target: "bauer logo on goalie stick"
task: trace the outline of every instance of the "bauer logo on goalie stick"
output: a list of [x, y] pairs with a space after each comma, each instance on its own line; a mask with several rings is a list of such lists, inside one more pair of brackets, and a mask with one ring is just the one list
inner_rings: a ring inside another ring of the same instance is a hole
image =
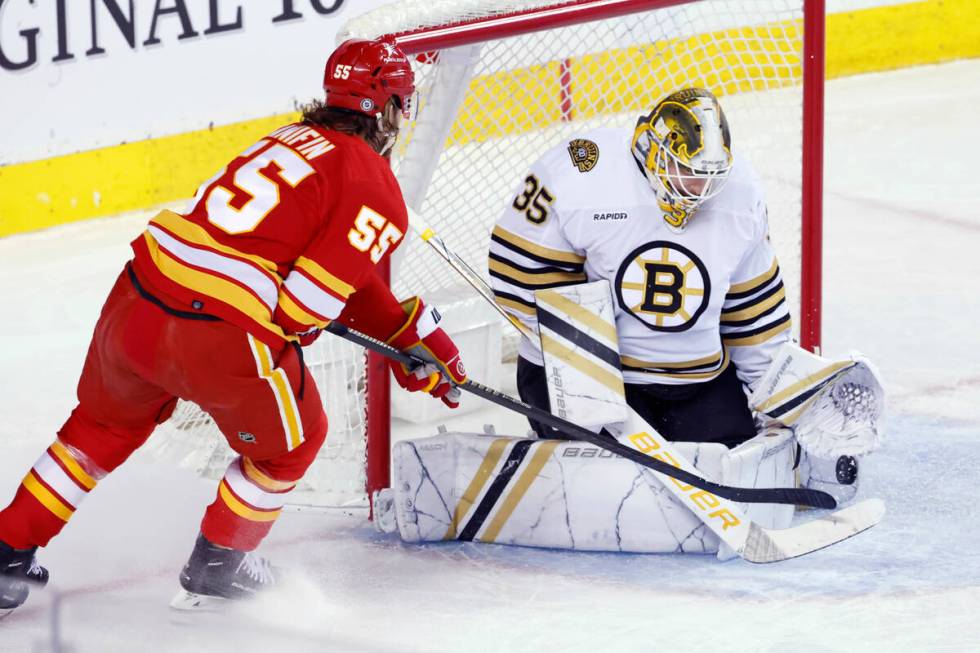
[[594, 168], [599, 158], [599, 152], [597, 144], [592, 141], [584, 139], [574, 139], [568, 144], [568, 149], [573, 165], [582, 173], [588, 172]]
[[710, 278], [705, 264], [690, 250], [680, 245], [667, 241], [652, 241], [633, 250], [623, 261], [616, 275], [615, 290], [618, 302], [622, 309], [640, 321], [653, 331], [680, 332], [691, 328], [708, 306], [710, 298]]

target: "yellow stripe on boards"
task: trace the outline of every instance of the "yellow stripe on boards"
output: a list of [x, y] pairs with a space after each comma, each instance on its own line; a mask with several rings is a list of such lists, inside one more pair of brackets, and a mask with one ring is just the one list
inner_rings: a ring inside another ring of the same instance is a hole
[[[293, 113], [30, 162], [0, 166], [0, 236], [144, 208], [193, 196], [197, 187], [243, 150], [278, 127], [295, 121], [299, 115]], [[613, 50], [572, 58], [570, 67], [573, 119], [616, 111], [647, 110], [684, 71], [706, 72], [709, 88], [721, 95], [784, 84], [788, 65], [799, 68], [799, 23], [783, 22], [767, 25], [724, 30], [651, 45]], [[980, 3], [976, 0], [929, 0], [827, 15], [827, 78], [838, 77], [980, 56]], [[450, 131], [450, 145], [537, 130], [561, 120], [561, 66], [557, 61], [473, 79], [459, 118]], [[746, 53], [723, 43], [726, 37], [770, 39], [770, 35], [781, 36]], [[753, 81], [744, 71], [721, 72], [717, 66], [725, 66], [736, 57], [752, 68]], [[647, 62], [650, 57], [671, 63], [658, 76]], [[405, 137], [397, 147], [406, 147], [410, 139]]]
[[247, 520], [259, 522], [268, 522], [275, 521], [282, 510], [268, 511], [258, 511], [242, 503], [232, 492], [228, 487], [223, 478], [219, 485], [219, 495], [223, 502], [237, 515]]
[[62, 462], [72, 475], [86, 490], [90, 491], [96, 486], [97, 481], [90, 476], [80, 465], [67, 449], [64, 444], [56, 440], [51, 446], [52, 453]]
[[49, 490], [37, 480], [32, 469], [25, 477], [22, 482], [25, 488], [43, 505], [51, 512], [64, 521], [68, 521], [73, 514], [74, 510], [64, 503]]
[[239, 153], [276, 128], [297, 119], [297, 114], [282, 114], [271, 117], [45, 159], [0, 167], [0, 236], [35, 230], [94, 217], [111, 215], [192, 197], [200, 184], [221, 169]]
[[553, 440], [540, 443], [536, 452], [504, 500], [493, 519], [483, 534], [478, 539], [484, 542], [494, 542], [520, 502], [523, 498], [560, 441]]
[[454, 509], [453, 518], [443, 540], [453, 540], [457, 538], [459, 526], [470, 510], [483, 488], [491, 477], [492, 473], [504, 452], [510, 440], [503, 438], [494, 440], [480, 465]]

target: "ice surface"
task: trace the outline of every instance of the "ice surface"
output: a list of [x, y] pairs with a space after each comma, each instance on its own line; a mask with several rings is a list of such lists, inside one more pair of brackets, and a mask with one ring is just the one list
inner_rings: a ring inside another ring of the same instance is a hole
[[[980, 106], [980, 60], [833, 81], [828, 87], [825, 229], [824, 342], [828, 356], [859, 348], [881, 367], [890, 394], [887, 445], [866, 464], [861, 495], [883, 497], [889, 509], [883, 524], [836, 547], [773, 566], [718, 562], [711, 556], [652, 556], [568, 553], [468, 544], [409, 546], [379, 534], [360, 519], [334, 515], [284, 514], [262, 550], [292, 571], [284, 588], [256, 605], [219, 614], [174, 614], [166, 607], [214, 485], [139, 454], [99, 486], [60, 537], [41, 553], [53, 576], [51, 587], [0, 623], [1, 651], [166, 651], [504, 651], [980, 651], [980, 528], [978, 520], [980, 445], [980, 186], [972, 158], [980, 149], [975, 107]], [[137, 214], [0, 240], [0, 362], [4, 374], [0, 401], [0, 499], [5, 502], [74, 404], [74, 387], [99, 307], [147, 217]], [[521, 421], [489, 413], [464, 419], [471, 430], [490, 420], [512, 432]], [[402, 432], [420, 436], [435, 429], [417, 426]]]

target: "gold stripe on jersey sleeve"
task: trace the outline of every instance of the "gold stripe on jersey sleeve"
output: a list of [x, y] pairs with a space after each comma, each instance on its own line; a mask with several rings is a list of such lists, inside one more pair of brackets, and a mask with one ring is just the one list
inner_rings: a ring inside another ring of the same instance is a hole
[[736, 311], [722, 311], [721, 316], [721, 321], [738, 321], [749, 320], [757, 317], [785, 299], [785, 288], [780, 288], [780, 290], [764, 300], [758, 303]]
[[575, 253], [562, 250], [553, 249], [535, 243], [509, 231], [498, 225], [493, 229], [492, 235], [497, 237], [518, 249], [558, 262], [574, 264], [581, 264], [585, 262], [586, 258]]
[[298, 268], [305, 272], [323, 286], [329, 289], [335, 293], [342, 299], [346, 300], [356, 290], [353, 286], [345, 282], [326, 270], [315, 261], [301, 255], [294, 264], [294, 268]]
[[[694, 380], [709, 380], [716, 377], [726, 370], [730, 362], [730, 355], [726, 348], [723, 353], [723, 357], [719, 365], [716, 369], [710, 371], [689, 373], [681, 371], [671, 372], [667, 371], [663, 372], [650, 369], [642, 371], [642, 373], [675, 379]], [[623, 360], [624, 365], [631, 365], [625, 360]], [[637, 359], [628, 359], [628, 360], [637, 361]], [[635, 370], [623, 370], [626, 371], [637, 371]], [[630, 366], [637, 367], [635, 365]]]
[[792, 319], [780, 323], [755, 335], [740, 337], [736, 334], [730, 334], [722, 336], [724, 343], [728, 346], [752, 346], [769, 340], [783, 332], [792, 329]]
[[582, 282], [586, 281], [586, 274], [582, 272], [552, 272], [532, 273], [524, 272], [502, 262], [490, 259], [488, 267], [490, 271], [498, 273], [506, 279], [514, 280], [522, 284], [533, 286], [543, 286], [555, 283], [563, 283]]
[[276, 263], [255, 255], [245, 253], [217, 242], [205, 229], [174, 212], [164, 209], [151, 220], [149, 224], [155, 224], [190, 243], [203, 246], [224, 254], [244, 260], [275, 275], [277, 282], [282, 282], [278, 275]]
[[664, 363], [646, 361], [625, 355], [621, 356], [622, 363], [631, 367], [670, 369], [695, 368], [713, 364], [716, 365], [722, 361], [724, 351], [720, 351], [714, 354], [698, 359], [687, 361]]
[[289, 295], [284, 292], [280, 291], [278, 302], [278, 306], [289, 318], [302, 325], [310, 325], [319, 328], [323, 328], [329, 321], [311, 314], [298, 305]]
[[499, 295], [495, 294], [495, 299], [497, 304], [505, 308], [530, 316], [535, 316], [536, 312], [535, 309], [517, 301], [503, 297]]
[[491, 477], [492, 473], [504, 452], [510, 440], [503, 438], [498, 438], [492, 443], [478, 469], [471, 480], [455, 508], [452, 520], [446, 533], [442, 539], [447, 540], [455, 540], [458, 534], [458, 528], [474, 504], [482, 489]]
[[191, 268], [169, 255], [161, 249], [156, 241], [148, 232], [144, 232], [143, 237], [153, 263], [160, 272], [175, 283], [189, 289], [219, 300], [228, 304], [276, 335], [284, 339], [289, 339], [279, 326], [272, 322], [269, 308], [255, 295], [230, 281], [214, 275]]
[[493, 519], [479, 539], [485, 542], [491, 542], [495, 541], [500, 532], [519, 504], [557, 446], [561, 442], [557, 440], [549, 440], [539, 444], [538, 449], [501, 505]]
[[778, 268], [778, 260], [774, 258], [772, 265], [767, 271], [747, 281], [732, 285], [729, 289], [727, 294], [735, 294], [748, 292], [762, 286], [773, 278]]

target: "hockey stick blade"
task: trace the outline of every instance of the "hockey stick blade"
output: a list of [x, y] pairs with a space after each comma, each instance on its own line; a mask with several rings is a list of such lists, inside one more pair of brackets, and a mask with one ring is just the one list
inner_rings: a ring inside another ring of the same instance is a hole
[[804, 555], [827, 547], [849, 538], [878, 524], [885, 514], [885, 505], [880, 499], [872, 498], [791, 528], [776, 530], [768, 530], [752, 522], [743, 549], [737, 553], [744, 559], [753, 563], [772, 563]]
[[[835, 498], [826, 492], [805, 488], [744, 488], [717, 484], [621, 444], [517, 399], [471, 380], [458, 387], [490, 402], [556, 428], [576, 439], [588, 442], [655, 471], [727, 499], [742, 503], [764, 503], [791, 504], [830, 509], [837, 507]], [[415, 358], [380, 341], [332, 321], [325, 330], [335, 335], [410, 367], [425, 364], [422, 360]]]

